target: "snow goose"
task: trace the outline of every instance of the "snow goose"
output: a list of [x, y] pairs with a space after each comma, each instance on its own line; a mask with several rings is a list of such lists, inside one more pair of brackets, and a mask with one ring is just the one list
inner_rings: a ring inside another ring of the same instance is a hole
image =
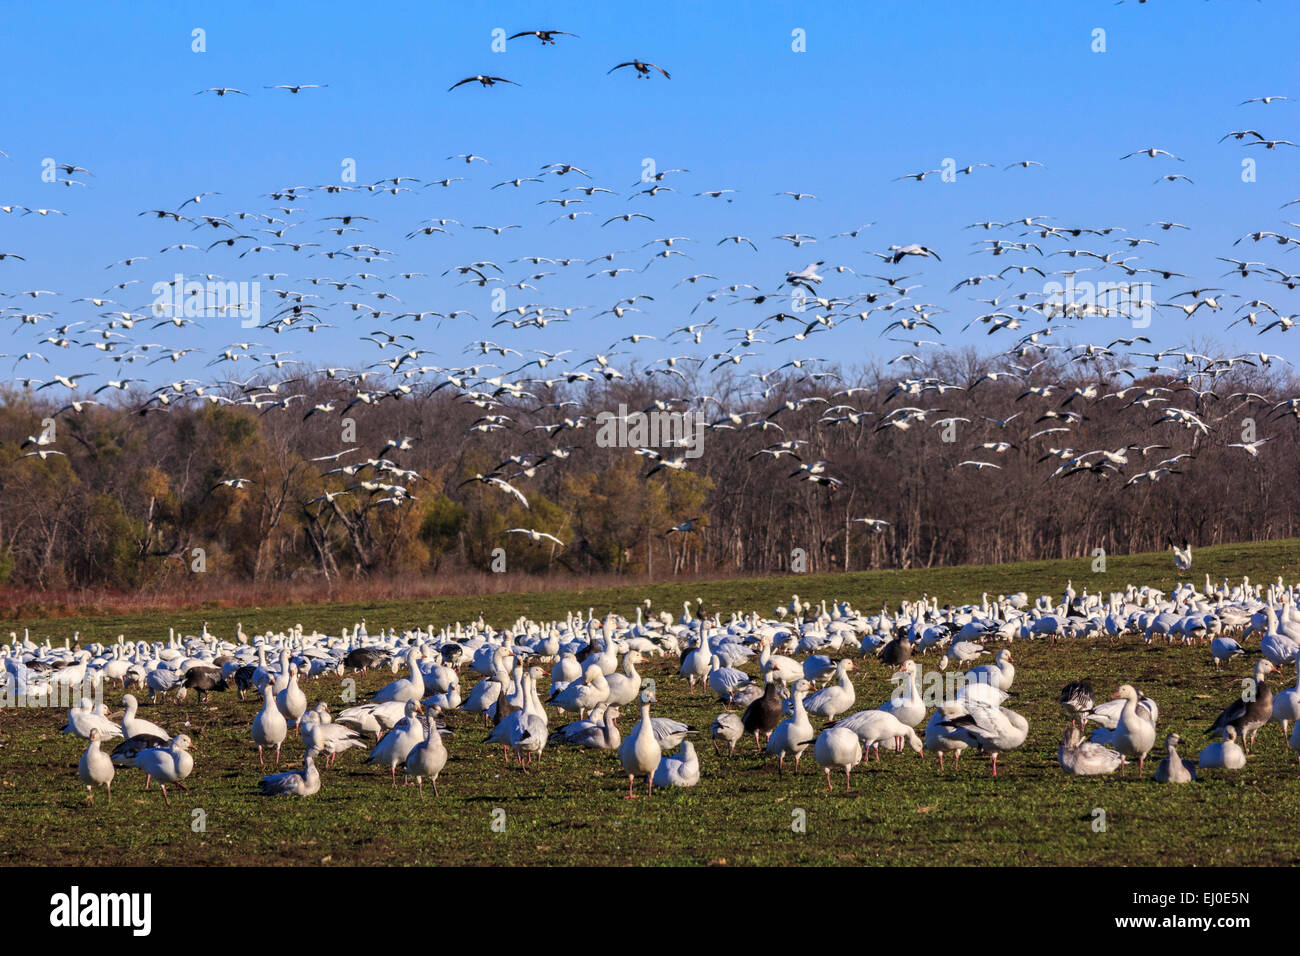
[[128, 739], [138, 737], [149, 737], [157, 739], [160, 743], [165, 745], [171, 738], [165, 730], [156, 724], [142, 718], [137, 717], [138, 701], [133, 694], [125, 694], [122, 700], [125, 710], [122, 720], [122, 736]]
[[969, 742], [978, 746], [992, 756], [992, 776], [997, 777], [997, 759], [1000, 753], [1014, 749], [1024, 744], [1028, 731], [1028, 722], [1022, 715], [1003, 707], [993, 707], [981, 701], [966, 699], [965, 714], [947, 718], [941, 724], [960, 730], [966, 734]]
[[1167, 754], [1158, 766], [1154, 776], [1155, 781], [1163, 783], [1181, 783], [1192, 782], [1196, 780], [1195, 767], [1191, 762], [1182, 760], [1177, 753], [1176, 746], [1182, 741], [1176, 733], [1170, 733], [1165, 739]]
[[1235, 727], [1238, 737], [1246, 744], [1248, 751], [1253, 745], [1253, 740], [1259, 729], [1272, 719], [1273, 707], [1273, 695], [1265, 679], [1275, 668], [1268, 660], [1261, 660], [1256, 663], [1252, 684], [1248, 689], [1252, 693], [1244, 693], [1236, 698], [1221, 712], [1207, 732], [1211, 736], [1221, 733], [1226, 726], [1231, 725]]
[[306, 694], [298, 687], [298, 667], [291, 665], [288, 671], [288, 677], [285, 687], [276, 694], [275, 701], [277, 708], [287, 721], [297, 722], [306, 710], [307, 706]]
[[298, 729], [306, 749], [314, 751], [326, 757], [326, 768], [332, 767], [337, 755], [355, 747], [366, 747], [366, 742], [362, 739], [360, 731], [347, 724], [330, 722], [326, 704], [322, 701], [316, 708], [304, 714], [299, 723]]
[[679, 671], [679, 675], [687, 678], [689, 691], [693, 692], [696, 682], [705, 679], [709, 672], [712, 655], [708, 642], [701, 627], [697, 644], [682, 657], [682, 661]]
[[834, 726], [848, 729], [856, 734], [864, 749], [867, 759], [869, 759], [871, 751], [875, 750], [877, 762], [880, 760], [879, 747], [880, 742], [887, 742], [900, 753], [904, 740], [916, 753], [922, 753], [922, 741], [913, 728], [897, 718], [894, 714], [883, 710], [867, 710], [852, 715], [837, 722]]
[[621, 735], [617, 723], [621, 710], [616, 706], [601, 704], [592, 714], [590, 719], [577, 721], [566, 725], [551, 735], [551, 742], [561, 743], [600, 750], [617, 750], [621, 742]]
[[348, 724], [363, 732], [374, 734], [377, 740], [383, 733], [395, 726], [405, 716], [405, 701], [390, 701], [378, 704], [370, 702], [345, 709], [338, 715], [337, 723]]
[[425, 720], [425, 739], [414, 746], [407, 754], [405, 762], [405, 772], [407, 776], [415, 776], [420, 795], [422, 798], [422, 781], [424, 776], [429, 776], [436, 798], [438, 795], [437, 780], [448, 759], [448, 754], [440, 731], [432, 721], [432, 716], [426, 711]]
[[260, 794], [270, 796], [310, 796], [321, 790], [321, 776], [314, 762], [314, 751], [308, 748], [304, 760], [303, 771], [291, 771], [265, 776], [259, 782]]
[[582, 680], [552, 693], [547, 702], [561, 711], [577, 711], [580, 718], [597, 705], [607, 700], [609, 693], [609, 683], [600, 666], [593, 663], [586, 666]]
[[767, 738], [766, 747], [767, 752], [778, 755], [778, 776], [783, 775], [783, 761], [787, 754], [793, 756], [797, 773], [801, 755], [814, 742], [816, 735], [804, 705], [804, 700], [811, 686], [810, 680], [800, 679], [792, 687], [793, 715], [780, 723]]
[[1281, 691], [1273, 696], [1272, 713], [1272, 720], [1280, 721], [1284, 738], [1288, 738], [1288, 722], [1300, 722], [1300, 659], [1297, 659], [1297, 682], [1295, 686]]
[[804, 706], [809, 714], [821, 716], [832, 720], [852, 707], [855, 701], [855, 691], [848, 675], [854, 668], [852, 659], [845, 657], [838, 662], [836, 683], [831, 684], [806, 699]]
[[103, 732], [97, 727], [92, 727], [88, 734], [89, 743], [78, 764], [78, 776], [87, 788], [87, 799], [93, 803], [93, 788], [97, 785], [105, 786], [108, 795], [108, 800], [111, 805], [111, 783], [115, 774], [115, 769], [111, 758], [100, 749], [99, 742]]
[[718, 715], [711, 726], [711, 738], [714, 743], [715, 753], [720, 753], [718, 741], [724, 741], [728, 746], [729, 754], [734, 755], [736, 743], [746, 734], [741, 718], [733, 713], [727, 712]]
[[759, 734], [770, 735], [783, 718], [783, 709], [776, 675], [769, 675], [768, 682], [765, 686], [763, 696], [753, 701], [746, 709], [740, 719], [745, 733], [754, 735], [757, 747], [761, 749], [764, 745], [759, 740]]
[[83, 698], [79, 706], [68, 710], [68, 720], [61, 732], [71, 734], [89, 741], [91, 730], [99, 730], [101, 739], [109, 739], [123, 736], [120, 726], [92, 709], [93, 703], [90, 698]]
[[610, 704], [620, 707], [634, 702], [641, 690], [642, 679], [635, 669], [635, 665], [642, 662], [642, 656], [638, 651], [630, 650], [623, 657], [621, 672], [617, 671], [606, 676], [605, 681], [609, 689], [605, 700]]
[[967, 663], [975, 660], [984, 654], [988, 653], [987, 649], [981, 644], [969, 641], [954, 641], [940, 662], [940, 669], [945, 671], [950, 661], [960, 664]]
[[661, 787], [692, 787], [699, 783], [700, 777], [700, 766], [693, 744], [689, 741], [682, 741], [679, 755], [663, 757], [653, 775], [653, 783]]
[[1219, 768], [1233, 770], [1244, 768], [1246, 761], [1246, 753], [1236, 742], [1238, 734], [1235, 726], [1229, 724], [1224, 728], [1225, 739], [1207, 746], [1200, 753], [1196, 769], [1206, 769]]
[[751, 683], [751, 679], [749, 675], [738, 669], [723, 666], [720, 658], [715, 654], [710, 660], [710, 669], [706, 678], [707, 684], [720, 701], [731, 704], [737, 691]]
[[1223, 662], [1244, 654], [1245, 650], [1236, 640], [1224, 637], [1216, 637], [1209, 643], [1216, 670], [1220, 668]]
[[1137, 757], [1139, 761], [1139, 774], [1143, 772], [1145, 757], [1155, 744], [1155, 724], [1138, 706], [1139, 693], [1130, 685], [1126, 684], [1118, 688], [1112, 699], [1124, 701], [1121, 713], [1114, 729], [1100, 728], [1092, 732], [1092, 742], [1113, 748], [1126, 757]]
[[825, 729], [817, 738], [813, 746], [815, 760], [825, 773], [828, 793], [833, 789], [830, 780], [831, 769], [842, 768], [846, 776], [846, 790], [851, 790], [851, 769], [862, 761], [863, 749], [859, 738], [852, 730], [838, 726]]
[[[1094, 707], [1083, 715], [1083, 723], [1094, 722], [1109, 730], [1114, 730], [1118, 725], [1126, 705], [1124, 700], [1115, 698]], [[1154, 701], [1139, 690], [1138, 715], [1149, 719], [1153, 725], [1158, 724], [1158, 707]]]
[[965, 704], [958, 702], [945, 702], [940, 704], [927, 722], [923, 745], [925, 750], [938, 752], [940, 770], [944, 770], [944, 754], [950, 752], [954, 753], [954, 764], [959, 767], [960, 753], [970, 745], [968, 736], [964, 732], [950, 726], [947, 722], [966, 713]]
[[1067, 727], [1058, 751], [1057, 759], [1062, 769], [1068, 773], [1081, 776], [1111, 774], [1123, 765], [1124, 756], [1119, 752], [1100, 744], [1082, 741], [1082, 733], [1073, 720]]
[[1015, 669], [1011, 652], [1008, 648], [1003, 648], [997, 652], [994, 663], [982, 665], [974, 668], [965, 674], [965, 680], [969, 683], [985, 683], [1004, 691], [1009, 692], [1015, 677]]
[[259, 751], [259, 765], [264, 766], [264, 748], [272, 746], [276, 747], [276, 766], [279, 762], [281, 747], [287, 736], [287, 722], [277, 705], [272, 683], [267, 683], [262, 688], [264, 707], [254, 718], [251, 728], [251, 736]]
[[[909, 727], [914, 727], [925, 719], [926, 709], [916, 678], [917, 663], [909, 659], [900, 666], [897, 673], [904, 674], [902, 686], [897, 686], [895, 692], [877, 710], [890, 714]], [[906, 735], [900, 735], [899, 747], [901, 747], [901, 737]]]
[[761, 642], [759, 659], [760, 667], [762, 673], [766, 679], [770, 679], [774, 676], [779, 677], [785, 684], [790, 685], [804, 676], [803, 666], [789, 657], [772, 653], [772, 637], [768, 636]]
[[831, 675], [836, 673], [837, 665], [832, 658], [824, 654], [814, 654], [805, 659], [803, 663], [803, 677], [811, 683], [828, 680]]
[[619, 760], [628, 777], [629, 789], [627, 799], [635, 799], [633, 787], [636, 776], [645, 776], [647, 783], [647, 796], [653, 793], [654, 776], [662, 757], [662, 751], [654, 735], [651, 723], [650, 706], [655, 698], [651, 691], [647, 690], [641, 693], [641, 718], [619, 747]]
[[190, 775], [193, 769], [193, 758], [190, 752], [193, 743], [186, 734], [179, 734], [171, 740], [167, 747], [148, 749], [140, 752], [135, 758], [134, 766], [146, 772], [146, 792], [153, 778], [158, 778], [166, 804], [170, 807], [170, 802], [166, 788], [167, 784], [174, 783], [183, 790], [187, 790], [182, 781]]
[[405, 715], [378, 743], [364, 762], [390, 766], [391, 785], [396, 786], [395, 773], [396, 767], [404, 761], [412, 748], [423, 739], [424, 734], [423, 725], [414, 718], [422, 709], [418, 700], [408, 700], [403, 704]]
[[522, 679], [525, 693], [524, 707], [510, 715], [508, 733], [510, 746], [522, 768], [524, 762], [523, 755], [527, 753], [530, 761], [543, 750], [548, 740], [548, 726], [544, 708], [536, 692], [536, 681], [542, 669], [534, 667], [528, 670]]
[[383, 687], [371, 697], [370, 703], [383, 703], [397, 701], [403, 703], [414, 700], [419, 701], [425, 694], [425, 682], [419, 664], [423, 651], [418, 647], [413, 646], [407, 651], [406, 662], [410, 676], [393, 681]]
[[1077, 719], [1081, 727], [1086, 721], [1083, 716], [1093, 710], [1095, 699], [1093, 688], [1089, 680], [1073, 681], [1064, 686], [1059, 696], [1059, 700], [1062, 708], [1071, 718], [1072, 722]]

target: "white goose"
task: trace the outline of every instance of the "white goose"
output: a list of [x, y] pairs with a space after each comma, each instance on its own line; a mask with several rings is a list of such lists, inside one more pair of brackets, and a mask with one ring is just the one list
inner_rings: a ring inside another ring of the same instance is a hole
[[109, 755], [100, 750], [99, 742], [103, 733], [96, 727], [90, 729], [88, 737], [89, 743], [79, 762], [78, 775], [87, 788], [87, 798], [93, 803], [93, 788], [97, 785], [104, 786], [108, 795], [108, 800], [111, 805], [111, 783], [115, 774], [115, 769]]
[[405, 772], [407, 776], [415, 776], [420, 794], [422, 798], [422, 779], [429, 776], [436, 798], [438, 795], [437, 780], [448, 759], [448, 755], [441, 733], [433, 722], [430, 714], [426, 713], [425, 720], [425, 739], [413, 747], [407, 755], [405, 763]]
[[1024, 743], [1028, 732], [1028, 722], [1023, 716], [1005, 707], [994, 707], [982, 702], [967, 698], [965, 702], [966, 714], [944, 719], [942, 725], [961, 730], [970, 742], [992, 755], [992, 776], [997, 777], [997, 759], [999, 754], [1019, 747]]
[[700, 766], [693, 744], [689, 741], [683, 741], [678, 756], [666, 756], [660, 762], [653, 775], [653, 783], [661, 787], [692, 787], [699, 783], [700, 777]]
[[303, 771], [291, 771], [265, 776], [258, 782], [261, 794], [269, 796], [310, 796], [321, 790], [321, 776], [314, 762], [314, 751], [308, 748], [304, 760]]
[[647, 689], [641, 693], [641, 718], [621, 744], [619, 751], [620, 762], [628, 776], [629, 790], [626, 799], [634, 799], [636, 795], [633, 790], [635, 777], [644, 776], [647, 782], [647, 797], [653, 793], [654, 776], [662, 757], [662, 751], [655, 737], [651, 721], [650, 706], [655, 699], [654, 693]]
[[397, 766], [406, 759], [411, 749], [424, 738], [423, 725], [414, 718], [422, 709], [418, 700], [408, 700], [404, 703], [405, 715], [378, 743], [364, 762], [390, 766], [391, 785], [396, 786], [395, 771]]
[[1092, 742], [1114, 748], [1126, 757], [1137, 757], [1139, 761], [1139, 775], [1143, 772], [1145, 757], [1154, 745], [1156, 733], [1154, 722], [1138, 709], [1138, 693], [1131, 685], [1125, 684], [1117, 690], [1112, 699], [1123, 699], [1124, 705], [1118, 722], [1113, 730], [1099, 728], [1092, 733]]
[[[804, 751], [815, 742], [816, 735], [803, 702], [811, 686], [811, 682], [801, 677], [792, 688], [793, 716], [783, 720], [767, 738], [766, 745], [767, 752], [778, 755], [778, 774], [783, 776], [783, 761], [787, 754], [793, 756], [797, 774], [800, 759]], [[734, 753], [734, 741], [732, 747]]]
[[406, 662], [410, 676], [393, 681], [376, 692], [370, 699], [370, 703], [384, 703], [396, 701], [404, 703], [411, 700], [419, 701], [425, 694], [425, 682], [419, 664], [423, 651], [418, 647], [413, 646], [407, 651]]
[[262, 688], [264, 707], [254, 718], [251, 728], [251, 736], [259, 751], [259, 764], [264, 766], [264, 748], [272, 746], [276, 747], [276, 765], [278, 766], [282, 744], [287, 736], [287, 721], [277, 706], [272, 683], [267, 683]]
[[275, 701], [277, 708], [287, 721], [297, 722], [305, 712], [307, 707], [307, 699], [305, 694], [298, 685], [298, 667], [291, 665], [288, 672], [288, 678], [285, 687], [276, 694]]
[[1180, 742], [1180, 738], [1175, 732], [1166, 736], [1167, 755], [1157, 767], [1154, 778], [1157, 782], [1180, 783], [1196, 781], [1195, 766], [1189, 761], [1182, 760], [1177, 753], [1176, 747]]
[[1110, 774], [1118, 770], [1123, 764], [1123, 754], [1101, 744], [1089, 742], [1082, 742], [1082, 733], [1072, 720], [1063, 736], [1058, 752], [1058, 764], [1068, 773], [1081, 776]]
[[186, 734], [178, 734], [166, 748], [153, 748], [142, 751], [135, 757], [135, 766], [146, 772], [146, 792], [154, 778], [158, 779], [167, 805], [171, 806], [166, 788], [168, 783], [174, 783], [183, 790], [187, 790], [182, 781], [189, 776], [193, 769], [194, 762], [190, 752], [193, 743]]
[[1272, 719], [1281, 723], [1284, 738], [1288, 737], [1288, 724], [1293, 722], [1300, 726], [1300, 656], [1296, 660], [1297, 682], [1295, 686], [1280, 691], [1273, 696], [1272, 711]]
[[[846, 657], [840, 660], [837, 666], [837, 680], [806, 699], [804, 707], [809, 714], [821, 716], [832, 720], [852, 707], [855, 701], [855, 691], [848, 675], [854, 668], [853, 659]], [[802, 679], [801, 667], [795, 681]]]
[[1004, 647], [996, 654], [994, 663], [981, 665], [967, 672], [965, 677], [968, 682], [975, 683], [985, 683], [1005, 692], [1009, 692], [1015, 677], [1015, 669], [1010, 649]]
[[863, 749], [857, 734], [851, 730], [840, 726], [835, 726], [823, 731], [817, 738], [814, 744], [814, 758], [825, 773], [828, 793], [833, 789], [830, 780], [831, 769], [842, 768], [846, 776], [846, 790], [851, 790], [851, 769], [862, 762]]
[[[1234, 770], [1243, 768], [1247, 762], [1245, 752], [1237, 742], [1237, 732], [1234, 726], [1228, 725], [1225, 730], [1225, 739], [1209, 745], [1202, 750], [1198, 758], [1197, 769], [1216, 768]], [[1292, 732], [1293, 750], [1296, 733]]]
[[898, 690], [876, 710], [891, 714], [900, 722], [912, 728], [925, 719], [926, 709], [916, 678], [917, 665], [915, 661], [909, 659], [901, 664], [897, 671], [905, 676], [901, 694]]

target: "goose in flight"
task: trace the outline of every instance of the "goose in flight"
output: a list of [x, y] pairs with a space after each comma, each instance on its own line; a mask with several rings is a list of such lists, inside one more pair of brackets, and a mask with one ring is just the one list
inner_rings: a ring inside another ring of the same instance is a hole
[[521, 85], [513, 81], [499, 76], [483, 75], [476, 75], [465, 78], [448, 88], [449, 92], [460, 86], [477, 81], [484, 87], [489, 87], [499, 83], [507, 83], [513, 85]]
[[220, 97], [227, 95], [229, 93], [233, 93], [247, 96], [247, 92], [234, 88], [229, 88], [217, 87], [215, 88], [209, 88], [198, 91], [193, 95], [198, 95], [210, 92], [215, 94]]
[[556, 543], [561, 547], [566, 547], [565, 543], [553, 535], [532, 529], [522, 528], [507, 529], [505, 533], [519, 533], [527, 535], [529, 539], [536, 543], [540, 543], [543, 539], [548, 539]]
[[1151, 158], [1154, 158], [1159, 155], [1165, 155], [1177, 161], [1184, 161], [1179, 157], [1164, 149], [1153, 147], [1147, 147], [1129, 153], [1119, 158], [1122, 160], [1138, 155], [1145, 155]]
[[606, 75], [608, 75], [621, 68], [628, 67], [633, 67], [637, 74], [637, 78], [649, 78], [651, 69], [659, 71], [667, 80], [671, 78], [669, 73], [661, 67], [653, 63], [635, 60], [626, 61], [617, 65], [609, 70]]
[[567, 36], [579, 39], [578, 35], [559, 30], [529, 30], [519, 32], [506, 39], [511, 40], [525, 36], [535, 36], [540, 40], [542, 45], [555, 45], [555, 36]]
[[266, 89], [280, 89], [287, 90], [293, 94], [298, 94], [302, 89], [323, 88], [329, 84], [297, 84], [295, 85], [285, 85], [265, 86]]
[[1291, 98], [1287, 96], [1275, 95], [1270, 96], [1266, 96], [1250, 98], [1238, 104], [1239, 106], [1257, 102], [1268, 105], [1275, 101], [1289, 101]]

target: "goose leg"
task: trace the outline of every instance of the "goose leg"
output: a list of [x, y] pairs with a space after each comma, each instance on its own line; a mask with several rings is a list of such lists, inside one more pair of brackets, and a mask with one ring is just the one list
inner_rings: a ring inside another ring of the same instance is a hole
[[852, 791], [851, 780], [851, 770], [850, 766], [845, 768], [846, 780], [846, 791]]
[[165, 784], [160, 784], [165, 800], [167, 806], [170, 807], [170, 801], [167, 792]]
[[633, 791], [634, 775], [629, 774], [628, 778], [629, 784], [629, 789], [625, 799], [635, 799], [636, 795]]

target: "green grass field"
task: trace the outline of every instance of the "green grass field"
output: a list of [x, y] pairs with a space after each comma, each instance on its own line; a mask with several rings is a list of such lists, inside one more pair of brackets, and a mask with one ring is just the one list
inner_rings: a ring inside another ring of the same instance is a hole
[[[1133, 766], [1113, 778], [1066, 778], [1054, 758], [1066, 719], [1055, 701], [1063, 683], [1090, 677], [1100, 698], [1129, 681], [1161, 704], [1159, 740], [1171, 729], [1184, 736], [1183, 757], [1194, 760], [1214, 716], [1239, 690], [1254, 661], [1237, 659], [1216, 674], [1207, 647], [1151, 645], [1132, 639], [1017, 643], [1014, 707], [1031, 723], [1027, 743], [1000, 760], [1000, 777], [991, 779], [987, 758], [969, 752], [957, 772], [909, 752], [858, 767], [850, 794], [839, 776], [830, 795], [810, 753], [801, 775], [778, 778], [775, 761], [756, 756], [752, 739], [733, 757], [715, 757], [706, 730], [721, 708], [706, 691], [689, 696], [673, 659], [647, 663], [640, 672], [657, 680], [657, 712], [697, 726], [703, 778], [699, 786], [626, 802], [626, 780], [613, 754], [550, 746], [529, 771], [506, 765], [476, 716], [449, 715], [451, 758], [439, 781], [441, 796], [389, 784], [387, 769], [360, 766], [365, 751], [342, 755], [318, 795], [304, 800], [263, 798], [255, 789], [262, 772], [247, 730], [261, 700], [214, 693], [211, 702], [143, 704], [142, 716], [194, 738], [196, 769], [169, 809], [137, 770], [118, 770], [111, 807], [101, 790], [89, 805], [75, 771], [84, 742], [59, 733], [64, 711], [9, 709], [0, 714], [0, 862], [11, 864], [693, 864], [1164, 865], [1287, 864], [1300, 860], [1294, 834], [1300, 822], [1300, 775], [1277, 725], [1264, 728], [1245, 769], [1183, 787], [1159, 786], [1149, 779], [1164, 747], [1158, 743], [1143, 779]], [[365, 617], [369, 630], [485, 618], [500, 627], [522, 614], [542, 620], [589, 608], [632, 615], [640, 599], [679, 615], [681, 601], [703, 598], [705, 611], [758, 610], [767, 615], [797, 592], [804, 600], [841, 599], [867, 612], [926, 592], [946, 604], [1020, 590], [1059, 596], [1067, 580], [1094, 593], [1142, 583], [1168, 588], [1178, 580], [1168, 552], [1109, 559], [1106, 573], [1092, 573], [1089, 560], [820, 576], [805, 575], [708, 583], [353, 605], [184, 610], [164, 615], [14, 621], [5, 628], [60, 642], [79, 631], [82, 642], [167, 638], [168, 628], [196, 634], [204, 621], [219, 636], [230, 637], [238, 620], [249, 633], [296, 624], [331, 632]], [[1300, 571], [1300, 541], [1199, 549], [1191, 578], [1295, 579]], [[892, 691], [885, 666], [865, 659], [853, 675], [859, 709], [879, 705]], [[304, 683], [311, 704], [323, 698], [339, 711], [341, 682], [332, 676]], [[357, 680], [360, 698], [392, 679], [386, 670]], [[301, 765], [301, 740], [291, 733], [283, 763]], [[204, 810], [206, 827], [196, 833], [194, 810]], [[1292, 675], [1280, 674], [1272, 686], [1290, 685]]]

